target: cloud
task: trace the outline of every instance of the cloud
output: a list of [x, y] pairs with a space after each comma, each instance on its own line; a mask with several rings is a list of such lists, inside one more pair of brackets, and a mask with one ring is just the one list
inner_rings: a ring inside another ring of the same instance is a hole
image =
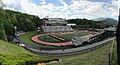
[[9, 9], [17, 11], [23, 12], [34, 15], [38, 15], [41, 18], [43, 18], [47, 16], [54, 18], [64, 18], [68, 19], [73, 18], [86, 18], [90, 19], [100, 17], [110, 17], [116, 19], [117, 19], [118, 14], [118, 10], [119, 9], [115, 8], [119, 6], [115, 5], [116, 3], [119, 4], [120, 2], [120, 1], [118, 2], [115, 1], [110, 4], [111, 3], [101, 2], [95, 2], [88, 0], [71, 0], [70, 3], [71, 4], [68, 4], [64, 1], [66, 0], [57, 0], [63, 5], [55, 5], [52, 3], [46, 2], [46, 0], [40, 0], [42, 1], [38, 4], [35, 3], [30, 0], [2, 0], [5, 5], [6, 5], [5, 9]]

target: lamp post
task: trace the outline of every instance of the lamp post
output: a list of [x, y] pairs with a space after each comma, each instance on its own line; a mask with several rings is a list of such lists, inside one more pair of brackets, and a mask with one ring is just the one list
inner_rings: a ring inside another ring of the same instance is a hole
[[39, 35], [40, 30], [37, 30], [37, 31]]
[[40, 27], [38, 27], [37, 29], [38, 35], [40, 31]]
[[15, 26], [14, 28], [15, 32], [15, 36], [17, 36], [17, 27]]

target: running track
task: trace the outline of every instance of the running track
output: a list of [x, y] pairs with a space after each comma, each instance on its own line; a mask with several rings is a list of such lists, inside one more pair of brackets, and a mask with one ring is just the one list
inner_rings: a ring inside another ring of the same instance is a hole
[[52, 43], [43, 41], [37, 38], [43, 35], [36, 35], [32, 37], [31, 36], [31, 40], [39, 44], [42, 44], [52, 46], [63, 46], [72, 45], [73, 44], [72, 41], [63, 42], [57, 43]]

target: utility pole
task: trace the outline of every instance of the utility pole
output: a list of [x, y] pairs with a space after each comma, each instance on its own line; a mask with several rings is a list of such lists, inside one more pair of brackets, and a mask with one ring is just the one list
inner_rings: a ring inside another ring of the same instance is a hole
[[119, 11], [119, 15], [118, 26], [116, 31], [116, 35], [117, 45], [117, 64], [120, 65], [120, 8]]

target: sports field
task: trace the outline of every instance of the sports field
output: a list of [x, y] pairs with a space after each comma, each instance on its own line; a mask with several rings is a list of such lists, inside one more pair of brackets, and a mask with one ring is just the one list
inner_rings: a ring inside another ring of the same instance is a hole
[[72, 38], [76, 36], [80, 37], [85, 36], [90, 34], [90, 32], [80, 31], [78, 31], [73, 33], [67, 34], [53, 34], [55, 35], [63, 38], [67, 40], [71, 40]]
[[[26, 32], [26, 34], [20, 36], [20, 39], [23, 41], [27, 42], [27, 44], [29, 44], [33, 46], [36, 46], [36, 48], [42, 48], [47, 49], [45, 48], [50, 48], [55, 49], [53, 48], [60, 49], [61, 49], [61, 47], [51, 46], [47, 46], [39, 44], [37, 44], [30, 39], [33, 35], [38, 34], [34, 31], [29, 31], [31, 32]], [[91, 34], [88, 32], [80, 31], [78, 32], [67, 34], [51, 34], [53, 35], [57, 35], [64, 39], [69, 40], [71, 40], [73, 37], [74, 36], [78, 35], [76, 36], [83, 36]], [[61, 42], [61, 41], [50, 36], [49, 37], [49, 33], [48, 35], [44, 35], [38, 38], [44, 41], [53, 42]]]
[[[110, 50], [112, 44], [110, 42], [109, 44], [100, 48], [86, 53], [73, 55], [69, 56], [64, 56], [58, 57], [60, 60], [60, 62], [52, 63], [47, 63], [47, 65], [108, 65], [108, 54]], [[26, 42], [31, 42], [32, 45], [34, 43], [30, 40], [29, 40], [29, 36], [26, 36], [29, 35], [30, 33], [31, 36], [30, 37], [36, 33], [33, 32], [30, 32], [26, 33], [28, 35], [22, 35], [22, 36], [20, 37], [25, 39], [23, 40], [28, 39], [29, 41]], [[115, 61], [116, 57], [116, 52], [115, 52], [113, 57], [114, 59], [115, 60], [111, 62], [113, 63], [111, 64], [116, 65], [116, 59]], [[116, 48], [113, 49], [116, 50]], [[61, 33], [60, 35], [62, 35]]]

